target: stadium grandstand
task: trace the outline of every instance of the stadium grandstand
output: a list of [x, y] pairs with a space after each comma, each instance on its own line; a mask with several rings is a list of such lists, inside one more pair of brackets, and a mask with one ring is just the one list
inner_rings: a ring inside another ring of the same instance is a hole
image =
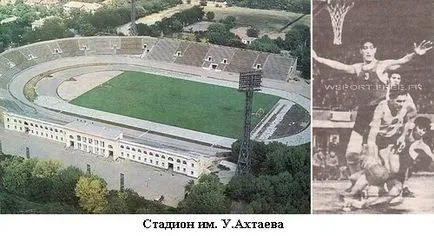
[[[159, 64], [158, 71], [165, 70], [165, 74], [173, 73], [192, 74], [198, 78], [206, 77], [224, 81], [226, 76], [232, 76], [236, 81], [238, 73], [253, 70], [262, 70], [265, 81], [276, 81], [270, 84], [285, 83], [296, 76], [297, 59], [292, 57], [180, 40], [148, 37], [110, 37], [77, 37], [41, 42], [8, 50], [0, 54], [0, 106], [6, 110], [2, 114], [5, 128], [64, 143], [66, 147], [71, 147], [106, 157], [127, 159], [165, 169], [171, 168], [175, 172], [196, 178], [205, 173], [210, 162], [208, 157], [215, 156], [217, 152], [227, 151], [235, 139], [186, 130], [168, 126], [158, 126], [153, 123], [119, 116], [106, 120], [102, 112], [83, 108], [76, 113], [68, 109], [74, 106], [65, 101], [47, 96], [40, 93], [36, 103], [24, 95], [25, 86], [31, 83], [39, 83], [32, 80], [39, 76], [40, 78], [51, 77], [58, 71], [83, 67], [89, 67], [95, 64], [106, 66], [101, 71], [117, 64], [116, 71], [131, 70], [140, 67], [151, 71]], [[257, 136], [260, 141], [278, 141], [291, 145], [300, 145], [310, 141], [310, 114], [305, 110], [310, 110], [310, 100], [302, 96], [276, 88], [268, 89], [267, 93], [280, 97], [279, 106], [266, 113], [259, 108], [254, 115], [264, 118], [259, 122], [260, 126]], [[130, 135], [138, 130], [157, 134], [169, 139], [179, 139], [199, 145], [207, 145], [207, 151], [202, 152], [166, 145], [157, 145]], [[292, 112], [300, 115], [300, 122], [291, 119]], [[293, 108], [293, 104], [301, 104], [304, 110]], [[86, 73], [84, 69], [77, 69], [76, 74]], [[52, 90], [57, 97], [57, 85]], [[90, 144], [84, 140], [99, 140]], [[41, 106], [42, 101], [49, 105]]]

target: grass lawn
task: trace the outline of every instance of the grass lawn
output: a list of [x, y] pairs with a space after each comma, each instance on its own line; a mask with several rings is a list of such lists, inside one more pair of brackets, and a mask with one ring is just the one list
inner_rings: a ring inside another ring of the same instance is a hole
[[[235, 89], [162, 76], [138, 72], [125, 72], [71, 101], [72, 104], [131, 117], [212, 134], [233, 138], [240, 138], [243, 128], [245, 95]], [[279, 97], [264, 94], [256, 93], [254, 97], [253, 112], [263, 109], [260, 116], [253, 116], [253, 124], [256, 125], [278, 101]]]

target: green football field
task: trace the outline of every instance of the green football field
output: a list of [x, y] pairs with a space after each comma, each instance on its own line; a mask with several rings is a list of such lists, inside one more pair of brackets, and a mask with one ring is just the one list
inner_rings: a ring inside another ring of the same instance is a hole
[[[190, 81], [157, 75], [138, 72], [124, 72], [103, 84], [91, 90], [71, 101], [72, 104], [94, 109], [150, 121], [211, 134], [234, 138], [241, 137], [243, 128], [245, 95], [232, 88], [225, 87]], [[258, 114], [253, 116], [253, 124], [257, 124], [278, 101], [279, 97], [255, 92], [253, 106], [253, 112]]]

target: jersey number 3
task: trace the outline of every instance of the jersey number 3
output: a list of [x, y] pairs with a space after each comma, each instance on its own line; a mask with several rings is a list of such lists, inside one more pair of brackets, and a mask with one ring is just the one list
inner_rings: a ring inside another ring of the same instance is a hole
[[365, 80], [369, 80], [370, 74], [368, 73], [363, 73], [365, 74], [364, 78]]

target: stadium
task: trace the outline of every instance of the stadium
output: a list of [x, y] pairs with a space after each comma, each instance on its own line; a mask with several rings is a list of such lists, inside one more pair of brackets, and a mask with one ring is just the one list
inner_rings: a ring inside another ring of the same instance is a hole
[[292, 57], [172, 39], [145, 37], [111, 37], [80, 37], [41, 42], [5, 51], [0, 56], [0, 109], [3, 122], [6, 129], [24, 133], [28, 135], [63, 143], [67, 149], [76, 149], [111, 159], [123, 159], [171, 171], [195, 178], [209, 172], [213, 163], [228, 152], [233, 142], [242, 136], [244, 109], [244, 95], [237, 90], [239, 72], [262, 70], [264, 78], [262, 91], [254, 96], [252, 138], [258, 141], [283, 143], [292, 146], [310, 142], [310, 99], [299, 94], [291, 92], [289, 81], [296, 76], [297, 59]]

